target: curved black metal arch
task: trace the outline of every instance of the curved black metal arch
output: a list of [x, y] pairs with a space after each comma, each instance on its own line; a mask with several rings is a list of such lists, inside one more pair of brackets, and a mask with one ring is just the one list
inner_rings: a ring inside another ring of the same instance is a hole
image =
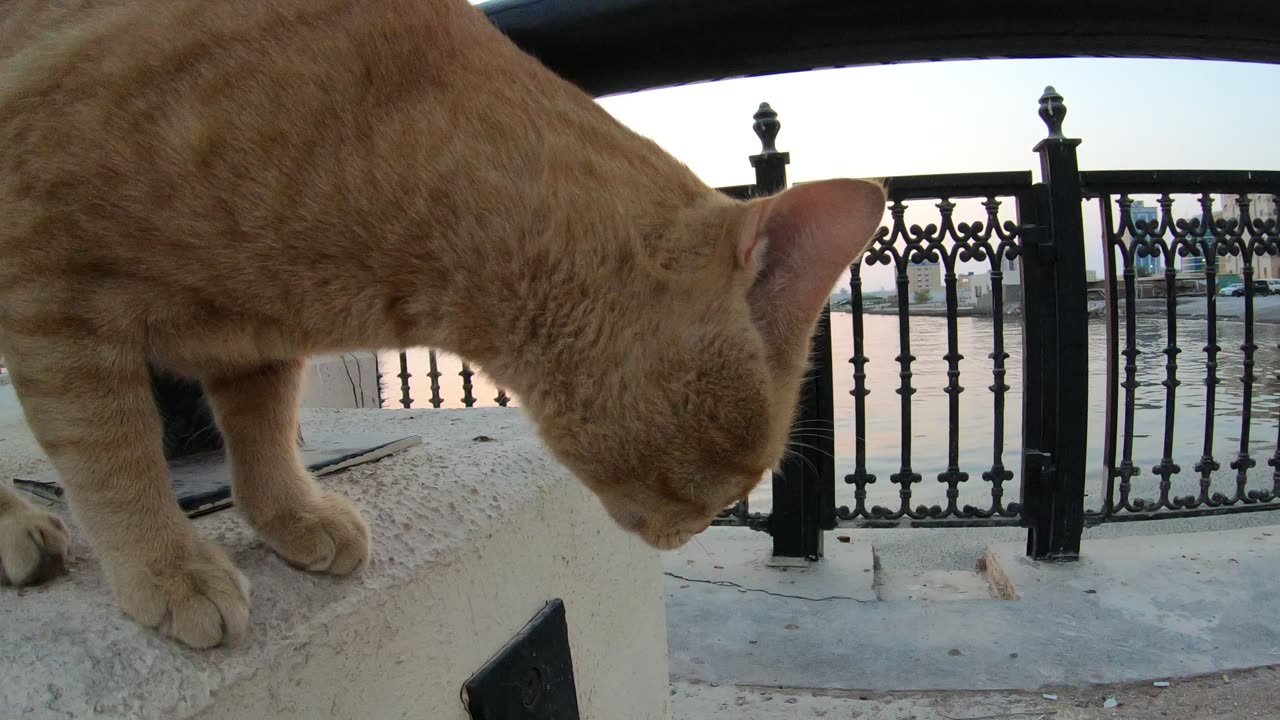
[[843, 0], [497, 0], [482, 6], [488, 17], [514, 41], [564, 77], [596, 96], [699, 81], [830, 67], [949, 59], [1073, 57], [1168, 57], [1280, 63], [1280, 4], [1273, 0], [1237, 0], [1230, 4], [1157, 0], [1075, 0], [1046, 3], [994, 0], [979, 4], [924, 0], [908, 3], [868, 3]]

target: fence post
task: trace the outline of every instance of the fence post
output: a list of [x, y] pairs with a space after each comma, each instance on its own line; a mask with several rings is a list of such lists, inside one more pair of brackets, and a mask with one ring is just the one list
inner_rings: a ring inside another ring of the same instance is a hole
[[410, 394], [410, 385], [409, 381], [412, 376], [408, 369], [407, 352], [401, 349], [398, 356], [399, 366], [399, 372], [396, 376], [400, 379], [401, 391], [401, 404], [404, 409], [408, 409], [412, 408], [413, 400]]
[[[768, 526], [773, 542], [773, 557], [818, 560], [823, 554], [823, 530], [835, 528], [834, 491], [835, 487], [833, 391], [829, 308], [823, 308], [812, 342], [812, 368], [801, 390], [798, 425], [804, 437], [795, 438], [794, 452], [790, 453], [772, 480], [773, 507]], [[787, 185], [786, 166], [789, 162], [789, 153], [776, 151], [775, 141], [781, 126], [776, 113], [767, 103], [762, 103], [754, 116], [753, 128], [762, 143], [762, 152], [749, 158], [757, 176], [753, 195], [764, 196], [782, 191]]]
[[1027, 555], [1036, 559], [1072, 560], [1079, 556], [1084, 517], [1088, 400], [1088, 324], [1081, 184], [1076, 149], [1081, 141], [1062, 136], [1062, 125], [1066, 110], [1062, 96], [1048, 86], [1040, 99], [1040, 114], [1050, 134], [1034, 148], [1041, 160], [1042, 182], [1034, 188], [1021, 221], [1027, 233], [1024, 239], [1023, 271], [1024, 339], [1023, 518], [1028, 527]]

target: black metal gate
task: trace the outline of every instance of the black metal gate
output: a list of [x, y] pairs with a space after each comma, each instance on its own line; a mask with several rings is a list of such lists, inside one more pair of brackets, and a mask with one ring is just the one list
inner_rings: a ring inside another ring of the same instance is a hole
[[[815, 373], [805, 388], [800, 423], [806, 437], [773, 481], [773, 513], [752, 513], [745, 504], [724, 513], [718, 524], [745, 524], [771, 532], [775, 555], [817, 558], [822, 554], [822, 531], [839, 527], [956, 527], [1020, 525], [1028, 528], [1028, 554], [1036, 558], [1075, 558], [1085, 524], [1280, 509], [1280, 422], [1276, 423], [1270, 475], [1258, 489], [1256, 449], [1250, 440], [1257, 383], [1254, 298], [1271, 290], [1255, 281], [1255, 265], [1280, 254], [1276, 215], [1280, 205], [1280, 172], [1191, 171], [1080, 172], [1076, 157], [1077, 141], [1061, 134], [1066, 111], [1061, 95], [1049, 87], [1040, 99], [1039, 113], [1049, 133], [1035, 148], [1041, 163], [1039, 183], [1027, 172], [900, 177], [889, 180], [889, 219], [850, 274], [853, 345], [853, 470], [844, 480], [854, 487], [854, 506], [836, 506], [830, 316], [824, 313], [815, 341]], [[946, 503], [913, 505], [914, 487], [927, 480], [913, 463], [913, 383], [911, 267], [940, 264], [945, 292], [947, 454], [935, 481], [946, 486]], [[957, 346], [959, 262], [985, 262], [990, 277], [993, 341], [989, 357], [993, 421], [991, 463], [980, 472], [986, 500], [979, 505], [962, 504], [960, 488], [977, 481], [959, 462], [961, 354]], [[868, 465], [866, 428], [887, 418], [869, 418], [862, 272], [878, 264], [895, 271], [898, 332], [900, 463], [888, 476], [877, 476]], [[1150, 475], [1158, 479], [1155, 499], [1137, 498], [1132, 481], [1143, 473], [1134, 460], [1134, 415], [1139, 387], [1138, 292], [1143, 258], [1160, 258], [1164, 312], [1163, 453]], [[1194, 465], [1199, 491], [1181, 497], [1172, 492], [1172, 478], [1183, 470], [1174, 457], [1174, 427], [1178, 413], [1179, 296], [1188, 294], [1175, 262], [1192, 269], [1207, 309], [1208, 340], [1202, 381], [1203, 453]], [[1082, 204], [1096, 201], [1102, 216], [1105, 275], [1102, 292], [1106, 319], [1104, 465], [1105, 489], [1100, 507], [1086, 509], [1089, 397], [1089, 297]], [[1222, 366], [1217, 338], [1220, 264], [1232, 258], [1239, 267], [1244, 310], [1239, 381], [1244, 387], [1229, 492], [1215, 491], [1216, 401]], [[1005, 339], [1006, 274], [1016, 272], [1022, 330], [1022, 443], [1018, 456], [1009, 459], [1004, 441], [1007, 359]], [[776, 151], [777, 116], [766, 103], [753, 119], [764, 149], [751, 159], [757, 175], [756, 184], [721, 189], [737, 197], [769, 194], [786, 186], [787, 154]], [[909, 202], [934, 199], [938, 220], [925, 226], [905, 222]], [[870, 505], [867, 489], [886, 480], [899, 488], [897, 506]], [[956, 200], [979, 199], [985, 218], [975, 222], [957, 222]], [[1133, 195], [1157, 195], [1158, 218], [1135, 219]], [[1190, 217], [1175, 217], [1175, 197], [1192, 194], [1199, 210]], [[1020, 470], [1018, 502], [1005, 499], [1017, 465]], [[1279, 386], [1278, 366], [1265, 368], [1270, 394]], [[812, 437], [815, 421], [832, 428], [825, 439]], [[1225, 197], [1226, 211], [1214, 211], [1215, 193]], [[1012, 204], [1016, 220], [1004, 213]]]

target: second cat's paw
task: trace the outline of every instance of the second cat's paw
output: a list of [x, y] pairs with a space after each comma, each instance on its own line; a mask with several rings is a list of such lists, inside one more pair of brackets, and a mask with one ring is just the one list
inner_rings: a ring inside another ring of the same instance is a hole
[[309, 506], [277, 514], [272, 520], [257, 527], [258, 534], [288, 562], [296, 567], [313, 572], [321, 572], [337, 575], [349, 575], [363, 568], [369, 560], [371, 543], [369, 529], [360, 513], [350, 501], [339, 495], [324, 492]]
[[123, 567], [113, 566], [108, 570], [119, 604], [125, 612], [139, 622], [196, 649], [204, 649], [231, 642], [243, 635], [248, 626], [249, 608], [249, 583], [219, 546], [193, 539], [188, 546], [170, 558], [137, 559]]
[[62, 569], [69, 543], [67, 529], [58, 517], [23, 503], [6, 512], [0, 513], [0, 584], [11, 584], [21, 586], [40, 583], [54, 576]]

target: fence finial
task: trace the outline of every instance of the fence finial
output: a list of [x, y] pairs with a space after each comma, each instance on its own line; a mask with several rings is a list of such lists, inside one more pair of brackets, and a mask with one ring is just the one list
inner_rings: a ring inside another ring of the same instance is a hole
[[758, 110], [753, 116], [754, 122], [753, 129], [761, 141], [763, 154], [777, 153], [775, 142], [781, 126], [777, 112], [773, 110], [768, 102], [762, 102]]
[[1039, 115], [1049, 129], [1049, 139], [1064, 139], [1062, 128], [1067, 109], [1063, 101], [1063, 96], [1057, 92], [1053, 86], [1047, 86], [1039, 100]]

